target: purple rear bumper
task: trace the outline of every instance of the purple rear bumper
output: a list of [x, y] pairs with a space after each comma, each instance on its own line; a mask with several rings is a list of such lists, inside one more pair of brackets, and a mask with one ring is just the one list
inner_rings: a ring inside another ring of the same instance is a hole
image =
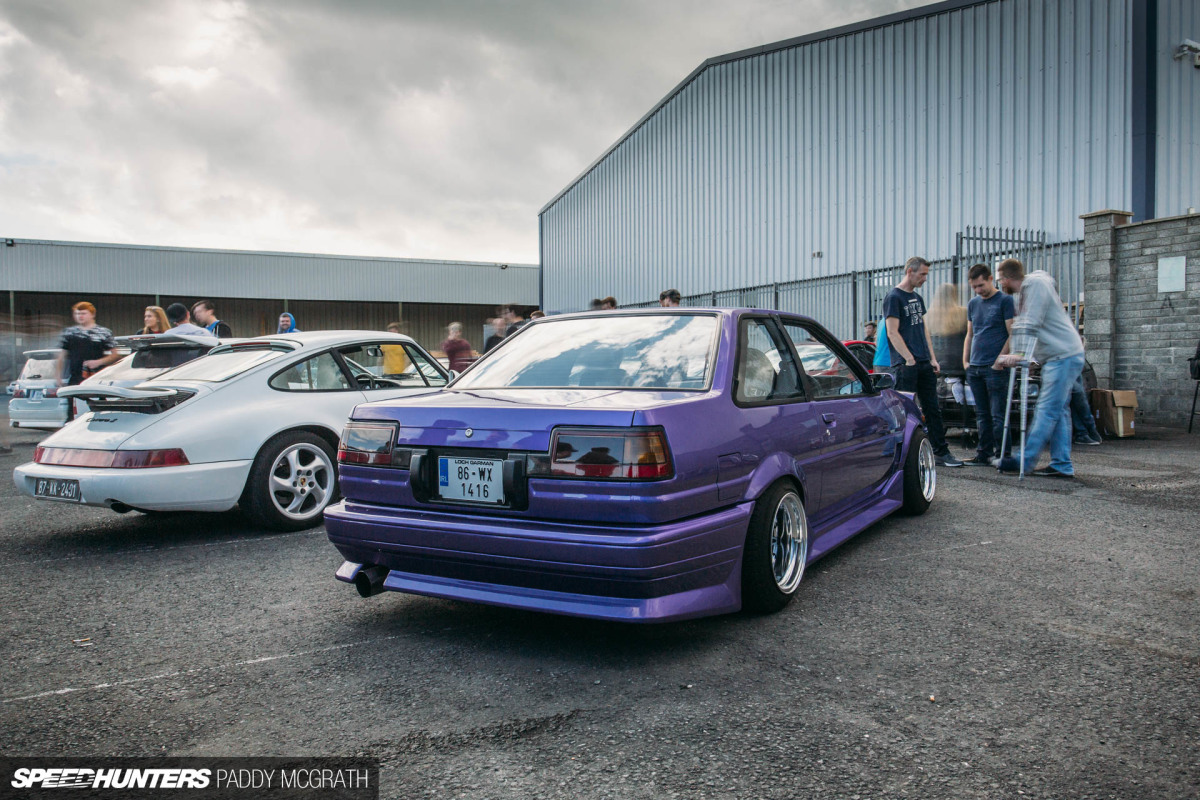
[[583, 525], [387, 507], [344, 501], [325, 510], [328, 538], [347, 560], [336, 577], [351, 583], [364, 566], [379, 565], [389, 570], [383, 589], [575, 616], [637, 622], [660, 622], [733, 612], [740, 608], [740, 570], [742, 550], [753, 503], [745, 503], [705, 515], [655, 526]]

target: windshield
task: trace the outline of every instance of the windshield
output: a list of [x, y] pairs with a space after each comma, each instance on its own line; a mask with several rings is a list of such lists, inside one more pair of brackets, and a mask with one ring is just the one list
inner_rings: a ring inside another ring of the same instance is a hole
[[705, 389], [709, 384], [719, 319], [713, 315], [667, 314], [570, 318], [540, 322], [528, 326], [514, 339], [476, 365], [453, 385], [459, 389], [536, 387], [571, 388]]
[[31, 380], [38, 379], [50, 379], [55, 377], [55, 371], [56, 359], [30, 358], [25, 364], [24, 368], [20, 374], [19, 379]]
[[286, 355], [284, 351], [267, 349], [231, 349], [203, 356], [162, 374], [152, 381], [182, 380], [213, 382], [223, 382], [252, 368]]
[[188, 362], [202, 355], [206, 351], [198, 348], [172, 347], [162, 347], [140, 350], [110, 366], [96, 376], [101, 379], [108, 380], [143, 379]]

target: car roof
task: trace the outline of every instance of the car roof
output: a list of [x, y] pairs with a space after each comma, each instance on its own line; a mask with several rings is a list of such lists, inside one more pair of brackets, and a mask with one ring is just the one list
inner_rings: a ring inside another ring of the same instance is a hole
[[[645, 308], [633, 308], [606, 310], [584, 311], [553, 315], [543, 318], [547, 321], [568, 318], [591, 318], [636, 315], [654, 315], [665, 314], [669, 315], [710, 314], [725, 317], [739, 317], [746, 314], [765, 315], [777, 315], [819, 323], [815, 318], [801, 314], [777, 310], [745, 307], [655, 307]], [[544, 320], [530, 320], [530, 324], [536, 324]]]

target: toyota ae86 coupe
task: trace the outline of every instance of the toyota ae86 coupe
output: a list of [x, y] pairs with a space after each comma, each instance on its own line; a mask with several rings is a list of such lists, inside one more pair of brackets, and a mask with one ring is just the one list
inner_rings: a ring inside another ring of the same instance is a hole
[[677, 620], [749, 609], [763, 613], [782, 609], [796, 593], [807, 565], [891, 512], [924, 513], [935, 495], [934, 456], [912, 397], [891, 390], [892, 375], [872, 374], [830, 333], [808, 317], [745, 309], [655, 309], [555, 316], [530, 323], [441, 391], [423, 396], [358, 405], [342, 433], [337, 460], [344, 499], [326, 510], [327, 536], [346, 560], [336, 574], [365, 597], [388, 590], [577, 616], [639, 622]]

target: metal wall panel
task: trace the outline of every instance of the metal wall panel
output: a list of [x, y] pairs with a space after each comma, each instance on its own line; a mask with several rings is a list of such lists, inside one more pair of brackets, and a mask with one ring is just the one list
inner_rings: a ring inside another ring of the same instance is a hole
[[1195, 68], [1191, 57], [1175, 60], [1174, 55], [1175, 48], [1185, 39], [1200, 42], [1200, 2], [1196, 0], [1158, 0], [1157, 73], [1158, 83], [1156, 157], [1156, 217], [1183, 215], [1189, 207], [1200, 208], [1200, 69]]
[[509, 302], [534, 305], [538, 303], [538, 265], [443, 261], [346, 257], [340, 256], [60, 242], [16, 239], [13, 246], [0, 246], [0, 290], [35, 292], [60, 292], [181, 295], [310, 300], [491, 304]]
[[901, 263], [915, 252], [936, 260], [953, 254], [955, 233], [972, 224], [1046, 230], [1051, 241], [1081, 238], [1080, 214], [1106, 207], [1127, 208], [1130, 200], [1129, 0], [998, 0], [958, 7], [842, 35], [707, 63], [576, 182], [541, 211], [545, 306], [556, 311], [583, 308], [592, 296], [614, 295], [628, 304], [653, 300], [663, 288], [674, 287], [687, 295], [832, 275]]

